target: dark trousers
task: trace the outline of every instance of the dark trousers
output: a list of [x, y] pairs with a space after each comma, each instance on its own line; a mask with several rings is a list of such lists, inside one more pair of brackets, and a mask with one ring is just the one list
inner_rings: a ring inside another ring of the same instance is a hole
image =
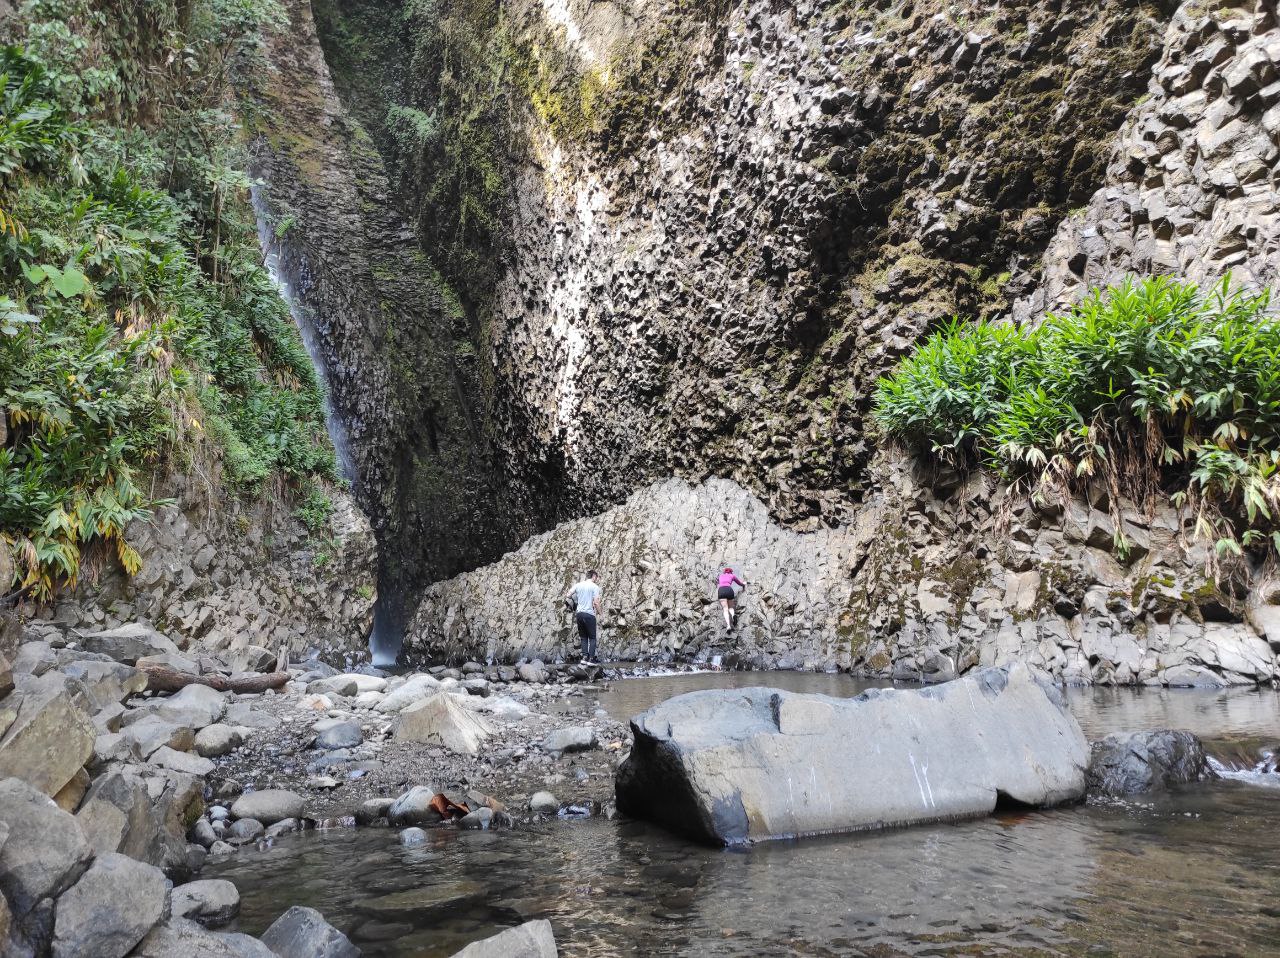
[[575, 618], [582, 647], [582, 657], [593, 660], [596, 656], [597, 646], [597, 620], [594, 614], [587, 612], [576, 612]]

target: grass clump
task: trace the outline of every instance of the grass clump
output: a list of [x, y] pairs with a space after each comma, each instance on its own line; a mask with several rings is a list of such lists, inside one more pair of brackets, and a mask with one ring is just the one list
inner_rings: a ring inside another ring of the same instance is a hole
[[1232, 290], [1229, 279], [1210, 289], [1154, 277], [1096, 291], [1071, 310], [1031, 327], [953, 321], [928, 339], [877, 385], [874, 416], [882, 430], [920, 452], [928, 451], [958, 466], [987, 465], [1011, 480], [1027, 480], [1036, 495], [1069, 491], [1098, 480], [1106, 484], [1113, 504], [1125, 497], [1151, 508], [1161, 494], [1194, 510], [1197, 535], [1213, 540], [1218, 554], [1269, 544], [1280, 551], [1280, 321], [1270, 307], [1270, 296]]

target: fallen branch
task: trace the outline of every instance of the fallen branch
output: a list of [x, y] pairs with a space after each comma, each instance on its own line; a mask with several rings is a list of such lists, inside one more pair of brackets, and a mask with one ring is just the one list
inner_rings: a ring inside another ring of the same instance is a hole
[[159, 692], [175, 692], [186, 686], [195, 684], [208, 686], [217, 690], [241, 693], [258, 693], [284, 686], [291, 679], [287, 672], [246, 674], [228, 677], [216, 674], [200, 675], [180, 671], [158, 664], [145, 664], [138, 667], [147, 677], [147, 690]]

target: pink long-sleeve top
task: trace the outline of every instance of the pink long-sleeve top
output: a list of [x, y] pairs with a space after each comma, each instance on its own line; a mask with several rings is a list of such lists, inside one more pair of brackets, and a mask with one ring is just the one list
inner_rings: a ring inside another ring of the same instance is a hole
[[718, 578], [718, 587], [730, 586], [734, 584], [740, 585], [745, 587], [746, 583], [739, 579], [736, 574], [729, 572], [722, 572]]

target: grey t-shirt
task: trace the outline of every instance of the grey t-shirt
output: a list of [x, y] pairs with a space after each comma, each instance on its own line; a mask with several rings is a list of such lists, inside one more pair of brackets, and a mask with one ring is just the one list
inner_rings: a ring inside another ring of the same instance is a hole
[[576, 600], [576, 612], [583, 612], [595, 615], [593, 604], [595, 598], [601, 594], [601, 589], [592, 579], [585, 579], [575, 584], [572, 591]]

